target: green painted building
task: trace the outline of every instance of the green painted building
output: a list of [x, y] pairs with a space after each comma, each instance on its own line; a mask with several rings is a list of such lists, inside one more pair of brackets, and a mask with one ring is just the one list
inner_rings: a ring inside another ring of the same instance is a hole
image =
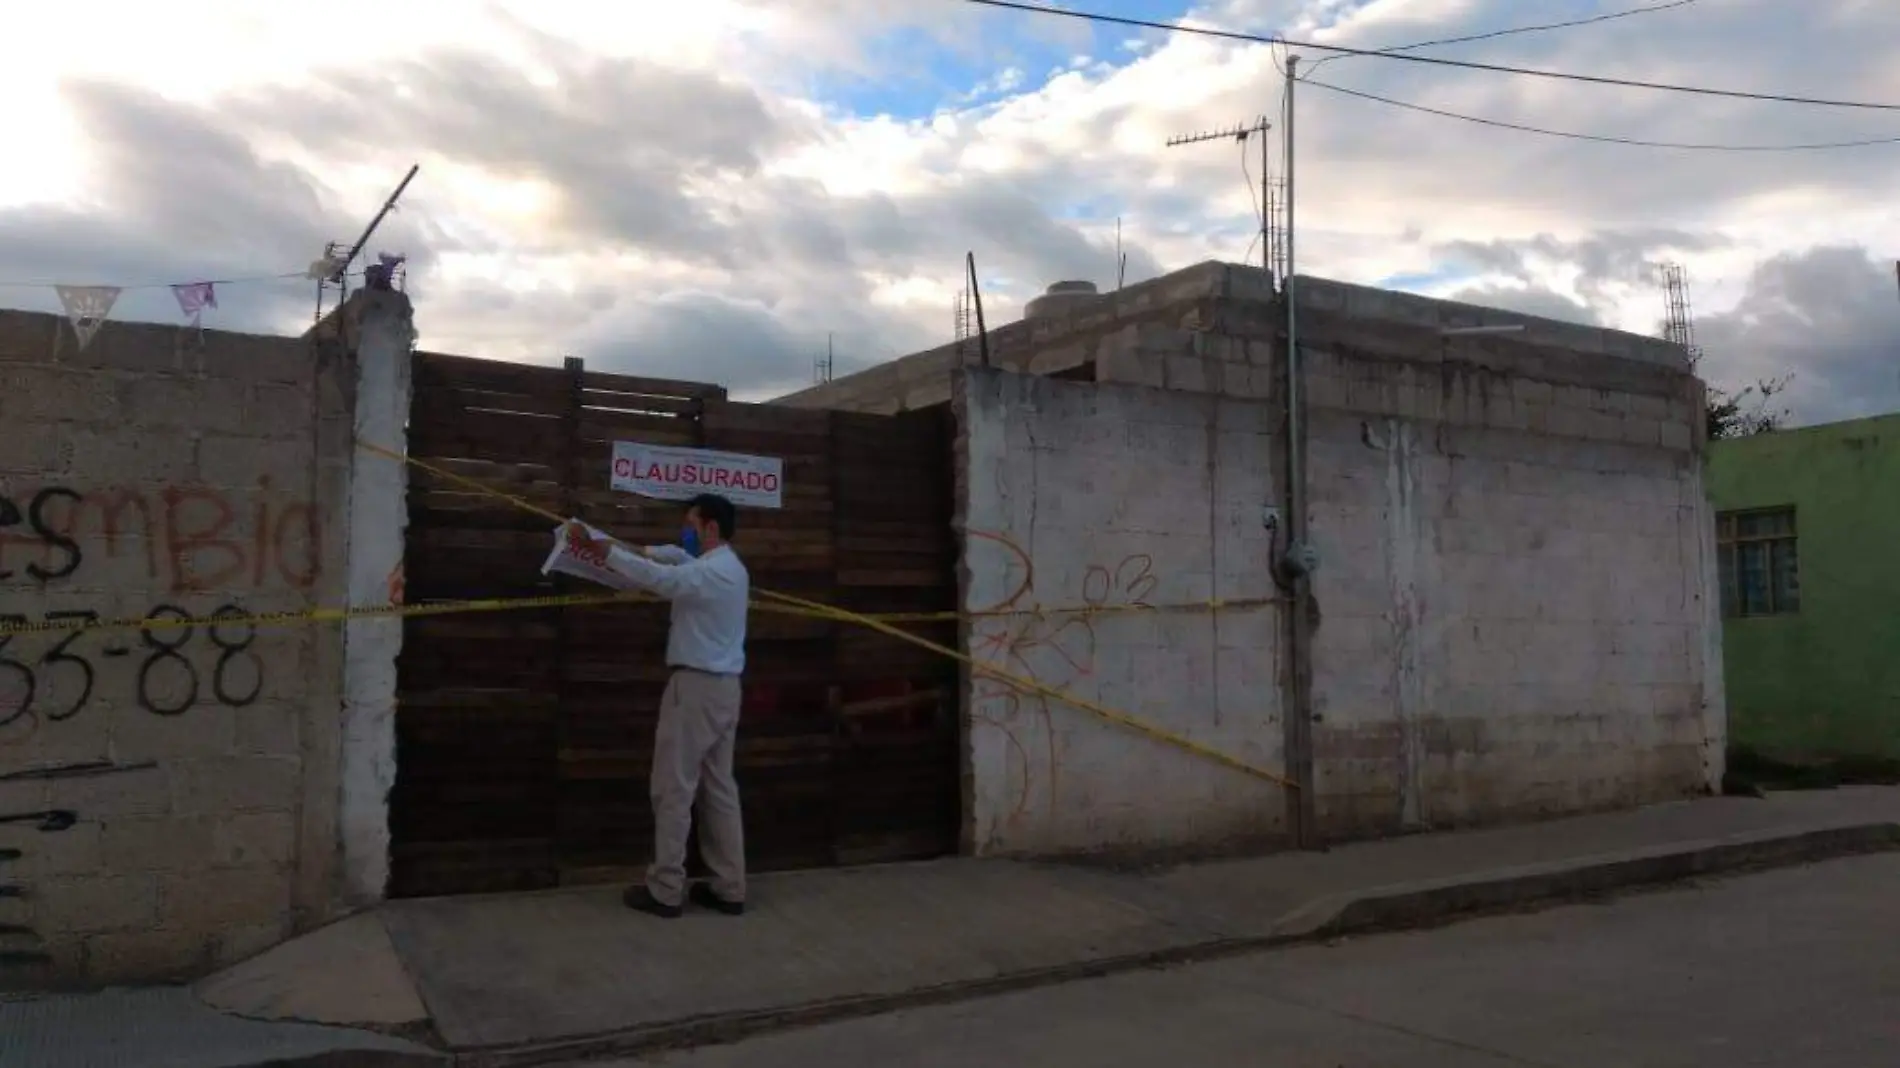
[[1725, 674], [1731, 746], [1782, 759], [1900, 762], [1900, 414], [1714, 442], [1709, 448], [1709, 490], [1715, 511], [1724, 631]]

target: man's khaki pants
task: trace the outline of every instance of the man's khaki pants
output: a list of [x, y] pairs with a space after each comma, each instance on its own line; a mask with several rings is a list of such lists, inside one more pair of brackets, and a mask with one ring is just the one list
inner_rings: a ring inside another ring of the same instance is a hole
[[650, 788], [655, 819], [654, 860], [647, 873], [647, 888], [657, 901], [673, 906], [683, 903], [687, 840], [696, 807], [701, 855], [712, 875], [710, 890], [725, 901], [742, 902], [745, 897], [744, 839], [739, 794], [733, 771], [735, 740], [741, 702], [740, 679], [675, 668], [664, 692], [655, 739]]

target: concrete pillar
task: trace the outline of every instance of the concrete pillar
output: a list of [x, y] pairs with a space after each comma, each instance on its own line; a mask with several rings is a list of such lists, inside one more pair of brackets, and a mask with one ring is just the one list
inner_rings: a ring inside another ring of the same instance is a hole
[[[389, 876], [389, 795], [395, 780], [395, 720], [398, 656], [403, 638], [400, 619], [355, 619], [344, 624], [344, 687], [339, 830], [344, 903], [353, 908], [383, 899]], [[410, 302], [402, 292], [364, 290], [354, 296], [339, 317], [354, 355], [357, 391], [354, 421], [354, 439], [406, 454], [406, 430], [411, 394], [411, 351], [415, 335]], [[389, 604], [401, 597], [408, 472], [406, 465], [359, 448], [354, 451], [348, 515], [348, 603], [354, 606]]]

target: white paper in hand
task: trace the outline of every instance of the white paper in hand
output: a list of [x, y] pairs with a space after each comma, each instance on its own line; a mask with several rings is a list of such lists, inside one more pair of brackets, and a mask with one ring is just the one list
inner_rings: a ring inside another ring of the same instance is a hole
[[555, 529], [554, 545], [542, 567], [542, 574], [559, 573], [583, 579], [617, 590], [629, 590], [636, 587], [629, 580], [611, 569], [606, 555], [598, 552], [574, 528], [579, 527], [595, 538], [607, 538], [605, 533], [586, 524], [575, 521]]

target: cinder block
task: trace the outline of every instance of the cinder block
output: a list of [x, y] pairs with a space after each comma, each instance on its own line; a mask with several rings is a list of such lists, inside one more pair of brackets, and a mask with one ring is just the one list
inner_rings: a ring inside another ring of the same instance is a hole
[[1376, 373], [1356, 375], [1347, 382], [1347, 406], [1352, 410], [1363, 414], [1380, 415], [1395, 415], [1400, 413], [1399, 385], [1393, 375]]
[[1695, 442], [1695, 434], [1692, 428], [1686, 424], [1672, 422], [1662, 424], [1659, 429], [1661, 446], [1666, 449], [1677, 451], [1689, 450]]
[[126, 414], [118, 395], [119, 376], [95, 371], [81, 371], [51, 366], [0, 366], [0, 413], [9, 421], [39, 421], [64, 423], [119, 424]]
[[294, 806], [298, 793], [300, 761], [295, 759], [254, 756], [179, 760], [172, 764], [174, 811], [182, 815], [231, 813], [252, 810], [289, 810]]
[[205, 348], [192, 352], [191, 368], [208, 377], [249, 384], [270, 383], [308, 383], [317, 372], [317, 359], [310, 344], [299, 340], [232, 334], [221, 332], [207, 332]]
[[65, 469], [77, 478], [109, 485], [138, 483], [191, 481], [197, 476], [198, 436], [189, 431], [62, 426], [59, 431]]
[[294, 855], [296, 843], [296, 820], [291, 812], [258, 812], [236, 814], [219, 820], [216, 827], [214, 863], [220, 867], [277, 870], [287, 869]]
[[167, 767], [161, 766], [110, 775], [56, 780], [51, 784], [50, 801], [54, 807], [74, 810], [82, 820], [107, 820], [164, 814], [171, 811], [171, 789]]
[[246, 421], [245, 412], [249, 398], [246, 388], [240, 384], [226, 380], [153, 375], [134, 378], [124, 386], [124, 412], [126, 420], [134, 426], [234, 434], [242, 431]]
[[[302, 752], [302, 717], [299, 707], [290, 704], [261, 703], [238, 711], [236, 718], [236, 747], [239, 753], [279, 757], [299, 756]], [[319, 643], [336, 645], [340, 643]]]
[[261, 476], [268, 475], [279, 485], [297, 485], [307, 479], [311, 461], [308, 442], [302, 441], [267, 440], [242, 436], [208, 435], [202, 439], [198, 451], [198, 477], [207, 486], [253, 489]]
[[1669, 403], [1667, 399], [1656, 395], [1640, 393], [1625, 394], [1628, 413], [1632, 415], [1661, 422], [1669, 417]]
[[[154, 760], [165, 761], [179, 757], [221, 755], [229, 752], [234, 745], [236, 710], [214, 703], [210, 679], [204, 677], [205, 671], [195, 665], [200, 674], [198, 702], [177, 716], [158, 715], [136, 707], [115, 708], [111, 727], [113, 752], [116, 759], [126, 762]], [[165, 699], [182, 699], [183, 693]]]
[[0, 473], [17, 473], [33, 476], [61, 470], [64, 466], [59, 429], [52, 423], [13, 422], [9, 420], [5, 432], [0, 434]]
[[85, 933], [148, 928], [156, 925], [158, 914], [158, 879], [150, 874], [110, 874], [43, 880], [36, 887], [36, 914], [46, 933]]
[[1652, 417], [1632, 415], [1624, 420], [1621, 427], [1623, 440], [1632, 444], [1651, 447], [1660, 445], [1661, 439], [1662, 424], [1660, 420]]
[[1030, 356], [1024, 369], [1031, 374], [1046, 375], [1070, 370], [1088, 362], [1092, 354], [1089, 346], [1078, 343], [1041, 350]]
[[211, 933], [226, 928], [286, 922], [290, 915], [290, 879], [286, 873], [270, 869], [227, 869], [212, 873], [159, 875], [159, 916], [162, 927]]
[[1231, 363], [1244, 363], [1248, 361], [1248, 342], [1242, 339], [1218, 334], [1202, 335], [1202, 353], [1208, 359]]
[[1137, 323], [1124, 332], [1132, 331], [1136, 345], [1141, 351], [1161, 355], [1179, 355], [1191, 352], [1196, 334], [1187, 330], [1158, 323]]
[[1511, 388], [1513, 397], [1518, 403], [1528, 405], [1542, 405], [1547, 406], [1555, 403], [1555, 390], [1550, 383], [1523, 377], [1512, 379]]
[[87, 978], [96, 983], [148, 983], [193, 977], [206, 971], [212, 963], [211, 940], [204, 932], [189, 930], [144, 930], [95, 935], [86, 939]]
[[64, 328], [63, 319], [55, 315], [18, 311], [0, 311], [0, 361], [24, 363], [50, 363], [53, 358], [57, 332]]
[[100, 871], [102, 863], [102, 825], [94, 821], [84, 821], [58, 832], [41, 832], [29, 826], [16, 826], [15, 832], [0, 837], [0, 845], [21, 849], [23, 870], [29, 872], [36, 883], [54, 879], [92, 875]]
[[[93, 696], [77, 715], [55, 722], [42, 720], [26, 748], [33, 766], [52, 767], [101, 761], [110, 757], [110, 718], [106, 710], [95, 705], [98, 688], [95, 684]], [[33, 707], [41, 717], [78, 707], [85, 679], [75, 665], [57, 665], [61, 670], [49, 671], [42, 665]], [[49, 648], [57, 644], [57, 640], [45, 643]], [[75, 643], [73, 650], [81, 648]]]
[[215, 825], [212, 817], [167, 817], [118, 819], [107, 822], [101, 828], [101, 870], [118, 873], [152, 873], [182, 871], [201, 872], [211, 865], [215, 859], [214, 840]]
[[1168, 356], [1163, 358], [1164, 386], [1169, 389], [1188, 392], [1207, 392], [1209, 388], [1207, 365], [1202, 359], [1191, 356]]
[[1308, 407], [1346, 410], [1350, 409], [1348, 380], [1342, 377], [1330, 375], [1310, 375], [1304, 377], [1303, 386]]
[[70, 326], [63, 323], [55, 338], [55, 363], [74, 368], [101, 369], [139, 373], [168, 373], [181, 370], [183, 365], [180, 358], [182, 329], [173, 327], [108, 320], [84, 349], [79, 348], [76, 337]]
[[1161, 388], [1166, 384], [1161, 361], [1124, 344], [1105, 344], [1097, 357], [1097, 381], [1105, 383], [1116, 383]]

